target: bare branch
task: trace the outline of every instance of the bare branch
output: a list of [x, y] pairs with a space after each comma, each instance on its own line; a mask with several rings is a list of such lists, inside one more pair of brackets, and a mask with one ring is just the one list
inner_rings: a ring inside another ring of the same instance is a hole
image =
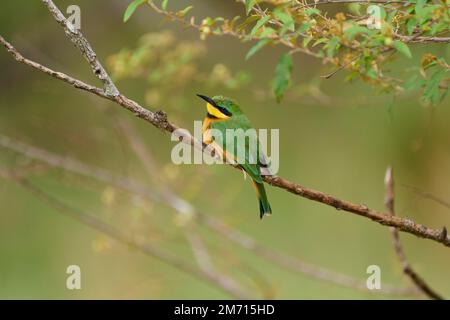
[[49, 75], [73, 86], [78, 89], [92, 93], [104, 98], [114, 101], [126, 109], [132, 112], [137, 116], [151, 123], [158, 128], [171, 132], [172, 132], [177, 128], [167, 122], [166, 115], [162, 112], [153, 112], [144, 108], [134, 101], [120, 94], [117, 96], [113, 97], [106, 94], [103, 89], [90, 85], [82, 81], [67, 75], [61, 72], [55, 71], [38, 63], [25, 58], [8, 42], [0, 35], [0, 42], [13, 57], [17, 61]]
[[346, 68], [350, 65], [356, 61], [360, 58], [360, 55], [359, 55], [352, 59], [346, 63], [339, 66], [333, 71], [325, 75], [322, 75], [321, 78], [323, 78], [328, 79], [332, 77], [337, 73], [342, 70]]
[[104, 92], [109, 97], [115, 97], [119, 95], [119, 92], [115, 85], [97, 58], [96, 54], [87, 40], [82, 34], [72, 23], [67, 20], [61, 12], [54, 4], [51, 0], [42, 0], [55, 19], [64, 29], [67, 36], [80, 51], [89, 63], [94, 74], [97, 78], [101, 80], [104, 86]]
[[444, 244], [445, 246], [450, 247], [450, 237], [442, 237], [441, 230], [429, 228], [421, 224], [416, 223], [409, 219], [392, 216], [382, 212], [368, 208], [367, 206], [353, 203], [345, 200], [342, 200], [319, 191], [307, 188], [295, 183], [276, 176], [265, 176], [264, 181], [272, 185], [278, 187], [305, 198], [331, 206], [337, 209], [356, 214], [367, 218], [386, 226], [394, 227], [401, 231], [415, 235], [419, 237], [426, 238]]
[[[444, 299], [440, 295], [435, 292], [425, 281], [412, 267], [407, 259], [402, 247], [400, 241], [399, 233], [397, 229], [391, 227], [390, 229], [393, 237], [393, 241], [396, 254], [402, 266], [403, 271], [411, 280], [416, 287], [427, 296], [432, 299], [440, 300]], [[395, 216], [394, 201], [395, 196], [394, 189], [394, 185], [393, 170], [390, 166], [386, 171], [385, 180], [386, 194], [385, 199], [385, 203], [389, 213], [391, 216]]]
[[397, 34], [395, 34], [395, 37], [403, 41], [403, 42], [414, 43], [449, 43], [450, 41], [450, 37], [435, 37], [419, 36], [411, 35], [413, 36], [408, 36]]
[[90, 92], [102, 97], [107, 98], [102, 89], [92, 86], [72, 77], [60, 72], [55, 71], [44, 66], [40, 64], [25, 58], [8, 42], [0, 35], [0, 42], [13, 57], [16, 61], [27, 65], [32, 67], [53, 77], [63, 81], [75, 87], [75, 88]]

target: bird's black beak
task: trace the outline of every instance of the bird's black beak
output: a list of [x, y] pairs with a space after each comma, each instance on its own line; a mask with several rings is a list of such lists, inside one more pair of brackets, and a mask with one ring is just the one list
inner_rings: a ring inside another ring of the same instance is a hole
[[214, 100], [206, 96], [201, 94], [197, 94], [197, 96], [201, 98], [212, 105], [213, 106], [217, 107], [215, 102], [213, 101]]
[[201, 98], [210, 104], [215, 108], [217, 109], [223, 114], [229, 117], [233, 116], [232, 115], [232, 113], [225, 108], [222, 107], [216, 104], [213, 99], [201, 94], [197, 94], [197, 96]]

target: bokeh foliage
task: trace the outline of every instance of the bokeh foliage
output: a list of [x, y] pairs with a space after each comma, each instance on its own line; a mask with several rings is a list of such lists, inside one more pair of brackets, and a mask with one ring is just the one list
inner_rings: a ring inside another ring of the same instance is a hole
[[226, 17], [204, 17], [198, 25], [194, 16], [186, 17], [193, 10], [192, 5], [176, 11], [172, 11], [168, 0], [162, 1], [159, 8], [152, 0], [134, 0], [129, 5], [123, 18], [126, 22], [140, 5], [148, 4], [155, 10], [172, 20], [177, 20], [188, 26], [198, 29], [202, 39], [211, 36], [231, 35], [245, 41], [256, 41], [247, 54], [246, 59], [250, 58], [260, 50], [269, 45], [279, 45], [287, 47], [288, 52], [280, 56], [272, 87], [276, 98], [279, 102], [289, 85], [292, 72], [292, 59], [288, 56], [298, 52], [323, 60], [324, 64], [334, 66], [337, 70], [324, 77], [328, 78], [341, 69], [346, 69], [348, 81], [360, 80], [377, 87], [380, 91], [400, 93], [406, 90], [422, 89], [422, 101], [429, 105], [436, 105], [444, 99], [449, 89], [448, 83], [450, 67], [443, 56], [436, 56], [430, 53], [423, 54], [421, 64], [399, 74], [392, 74], [388, 64], [396, 59], [412, 59], [410, 46], [415, 43], [440, 43], [444, 45], [449, 43], [450, 7], [445, 0], [428, 1], [422, 0], [389, 1], [385, 3], [372, 4], [368, 1], [336, 1], [347, 5], [341, 12], [328, 12], [325, 7], [334, 1], [320, 0], [312, 2], [293, 0], [238, 0], [243, 6], [243, 16]]

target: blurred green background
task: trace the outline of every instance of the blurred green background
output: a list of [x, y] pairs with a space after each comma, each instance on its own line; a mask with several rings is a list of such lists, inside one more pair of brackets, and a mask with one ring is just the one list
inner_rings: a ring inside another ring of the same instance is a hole
[[[416, 193], [404, 185], [417, 187], [450, 202], [450, 107], [448, 100], [434, 108], [424, 108], [415, 93], [395, 97], [380, 94], [363, 84], [344, 82], [345, 74], [338, 74], [330, 79], [319, 81], [320, 76], [329, 72], [320, 62], [302, 55], [295, 55], [294, 84], [284, 101], [278, 105], [268, 91], [274, 68], [283, 48], [266, 48], [247, 61], [243, 58], [251, 45], [229, 37], [209, 38], [201, 42], [205, 52], [195, 63], [195, 72], [207, 73], [220, 63], [234, 72], [244, 72], [249, 80], [239, 87], [215, 85], [206, 80], [187, 81], [176, 86], [169, 81], [153, 80], [152, 86], [142, 77], [118, 81], [119, 89], [128, 96], [153, 109], [163, 109], [176, 124], [192, 131], [193, 120], [201, 120], [205, 114], [203, 102], [196, 97], [196, 93], [229, 95], [238, 101], [257, 128], [280, 128], [280, 176], [318, 190], [384, 211], [384, 173], [389, 164], [395, 169], [397, 214], [434, 228], [450, 225], [450, 210]], [[273, 250], [366, 281], [368, 265], [380, 265], [383, 283], [404, 287], [409, 284], [394, 253], [389, 229], [363, 218], [316, 203], [268, 186], [267, 190], [274, 214], [260, 221], [254, 190], [238, 171], [223, 166], [173, 165], [169, 156], [173, 144], [169, 136], [113, 104], [89, 95], [16, 62], [1, 48], [0, 53], [0, 133], [34, 146], [102, 168], [156, 188], [116, 122], [122, 118], [134, 127], [154, 157], [163, 178], [176, 193], [209, 215], [219, 218]], [[222, 290], [118, 242], [65, 216], [12, 181], [0, 179], [0, 298], [99, 299], [231, 298]], [[57, 169], [41, 169], [30, 172], [30, 181], [61, 201], [98, 217], [194, 264], [195, 258], [171, 209], [165, 205], [138, 198], [113, 186]], [[200, 226], [199, 231], [219, 272], [234, 277], [258, 298], [265, 296], [263, 291], [271, 292], [270, 297], [289, 299], [373, 299], [412, 298], [355, 290], [293, 272], [261, 258]], [[31, 59], [98, 85], [87, 64], [40, 1], [3, 1], [0, 12], [0, 33]], [[72, 3], [80, 6], [82, 29], [104, 64], [123, 48], [134, 48], [143, 34], [171, 30], [175, 42], [199, 43], [198, 32], [165, 20], [148, 8], [142, 8], [125, 25], [121, 20], [128, 1], [54, 1], [62, 10]], [[450, 298], [450, 250], [442, 245], [401, 233], [401, 239], [408, 258], [417, 271], [441, 294]], [[232, 1], [195, 1], [192, 14], [198, 18], [206, 15], [232, 17], [243, 8]], [[0, 166], [10, 168], [30, 168], [37, 164], [21, 155], [0, 147]], [[66, 267], [72, 264], [80, 265], [82, 272], [82, 290], [66, 290]], [[448, 47], [413, 47], [415, 64], [426, 49], [448, 57]], [[411, 60], [398, 59], [391, 67], [400, 72], [411, 65]], [[189, 1], [176, 1], [180, 9]], [[165, 93], [161, 98], [153, 95], [159, 91]]]

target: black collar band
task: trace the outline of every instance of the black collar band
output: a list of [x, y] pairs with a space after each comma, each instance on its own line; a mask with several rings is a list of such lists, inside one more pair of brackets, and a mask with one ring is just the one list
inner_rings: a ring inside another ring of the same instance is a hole
[[207, 113], [207, 118], [214, 119], [219, 119], [219, 118], [215, 116], [210, 114], [211, 113]]

